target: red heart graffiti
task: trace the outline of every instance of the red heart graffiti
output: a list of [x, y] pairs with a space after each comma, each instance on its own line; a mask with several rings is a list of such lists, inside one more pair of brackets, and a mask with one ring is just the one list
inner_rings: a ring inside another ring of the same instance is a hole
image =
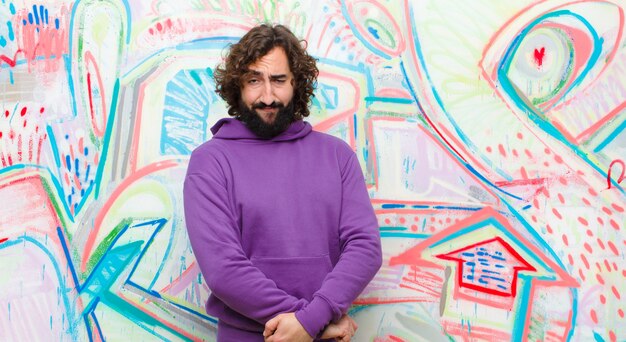
[[543, 58], [545, 57], [545, 47], [542, 47], [540, 50], [534, 49], [534, 58], [537, 63], [539, 67], [541, 67], [543, 62]]

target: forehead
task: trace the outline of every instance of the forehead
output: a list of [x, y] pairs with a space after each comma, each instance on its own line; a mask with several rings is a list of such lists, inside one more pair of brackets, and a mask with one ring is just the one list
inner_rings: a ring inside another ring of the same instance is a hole
[[283, 48], [281, 47], [273, 47], [268, 53], [249, 65], [248, 70], [256, 74], [260, 73], [270, 75], [282, 74], [286, 74], [290, 73], [290, 70], [288, 58]]

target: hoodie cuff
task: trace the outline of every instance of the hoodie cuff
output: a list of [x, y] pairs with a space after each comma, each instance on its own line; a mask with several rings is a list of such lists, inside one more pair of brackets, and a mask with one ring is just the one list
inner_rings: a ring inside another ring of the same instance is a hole
[[309, 304], [303, 308], [295, 312], [295, 316], [307, 332], [312, 338], [316, 338], [322, 331], [325, 326], [330, 323], [333, 317], [333, 311], [330, 305], [326, 300], [319, 296], [315, 296]]

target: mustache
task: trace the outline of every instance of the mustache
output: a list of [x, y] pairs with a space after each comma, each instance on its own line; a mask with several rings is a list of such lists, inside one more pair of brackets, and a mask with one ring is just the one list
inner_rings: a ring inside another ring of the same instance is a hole
[[275, 101], [270, 104], [266, 104], [262, 102], [259, 102], [252, 105], [252, 109], [274, 108], [278, 108], [279, 109], [284, 108], [284, 104]]

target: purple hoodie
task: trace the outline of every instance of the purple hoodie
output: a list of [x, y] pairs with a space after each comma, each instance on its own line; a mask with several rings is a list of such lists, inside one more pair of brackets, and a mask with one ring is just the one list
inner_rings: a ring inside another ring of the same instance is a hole
[[329, 135], [314, 131], [306, 121], [296, 121], [284, 132], [270, 141], [259, 138], [239, 121], [231, 118], [221, 120], [212, 128], [213, 138], [192, 152], [184, 187], [185, 219], [192, 248], [203, 275], [212, 292], [206, 304], [207, 313], [219, 319], [218, 341], [236, 341], [264, 340], [261, 334], [267, 321], [282, 312], [295, 312], [297, 318], [311, 336], [317, 336], [330, 321], [338, 320], [377, 272], [382, 262], [378, 225], [365, 185], [363, 174], [355, 154], [344, 141]]

